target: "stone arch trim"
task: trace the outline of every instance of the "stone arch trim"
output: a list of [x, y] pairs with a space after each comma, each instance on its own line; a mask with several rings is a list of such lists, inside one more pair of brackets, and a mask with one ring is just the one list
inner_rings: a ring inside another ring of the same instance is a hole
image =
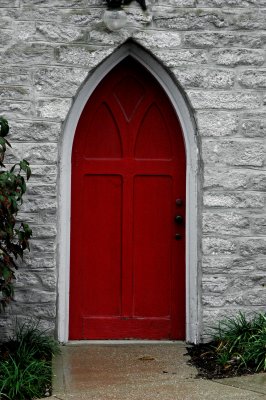
[[173, 79], [163, 66], [156, 59], [140, 46], [132, 42], [127, 42], [119, 48], [93, 71], [79, 91], [71, 108], [64, 126], [63, 134], [61, 138], [59, 156], [59, 184], [58, 207], [58, 228], [57, 255], [58, 277], [57, 329], [59, 342], [68, 342], [69, 294], [70, 248], [70, 208], [71, 186], [71, 158], [72, 146], [76, 127], [83, 109], [89, 97], [107, 73], [122, 60], [129, 55], [133, 57], [150, 71], [167, 94], [179, 118], [183, 131], [185, 143], [187, 161], [186, 224], [186, 340], [195, 343], [199, 341], [200, 333], [200, 293], [198, 263], [198, 162], [198, 150], [195, 127], [191, 113], [184, 96]]

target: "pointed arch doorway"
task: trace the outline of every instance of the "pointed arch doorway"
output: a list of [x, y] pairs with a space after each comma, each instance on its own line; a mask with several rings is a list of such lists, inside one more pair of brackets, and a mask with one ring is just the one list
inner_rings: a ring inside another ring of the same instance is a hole
[[186, 254], [186, 340], [195, 343], [199, 341], [201, 329], [201, 322], [200, 291], [198, 267], [198, 195], [199, 187], [198, 183], [199, 157], [196, 132], [190, 108], [183, 93], [181, 93], [176, 83], [161, 63], [142, 47], [132, 41], [125, 43], [116, 50], [93, 71], [79, 91], [68, 114], [61, 137], [59, 147], [58, 180], [59, 185], [58, 208], [58, 234], [57, 249], [58, 283], [57, 324], [57, 337], [62, 342], [69, 342], [69, 298], [70, 276], [70, 241], [71, 219], [71, 160], [73, 143], [77, 126], [81, 115], [91, 95], [109, 72], [129, 55], [146, 68], [155, 79], [166, 94], [171, 103], [180, 122], [182, 128], [186, 151], [186, 216], [185, 220]]
[[70, 339], [185, 339], [185, 201], [186, 161], [182, 130], [179, 121], [169, 100], [162, 88], [149, 72], [131, 57], [127, 57], [111, 70], [94, 91], [81, 114], [76, 130], [72, 153], [71, 244], [70, 273]]

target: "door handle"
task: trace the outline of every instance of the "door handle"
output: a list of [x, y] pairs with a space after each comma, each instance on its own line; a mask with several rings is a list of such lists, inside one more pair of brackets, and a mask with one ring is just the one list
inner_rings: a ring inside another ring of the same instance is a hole
[[177, 224], [179, 225], [183, 223], [183, 217], [179, 215], [178, 214], [175, 218], [176, 225]]

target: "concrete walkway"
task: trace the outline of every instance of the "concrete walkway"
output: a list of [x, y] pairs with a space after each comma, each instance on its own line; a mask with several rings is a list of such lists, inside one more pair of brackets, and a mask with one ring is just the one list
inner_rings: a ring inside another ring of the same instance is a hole
[[187, 365], [189, 358], [186, 354], [186, 344], [178, 342], [168, 343], [128, 344], [96, 344], [68, 345], [62, 347], [62, 354], [55, 359], [54, 368], [54, 386], [53, 397], [57, 399], [69, 400], [70, 399], [107, 400], [111, 399], [122, 400], [223, 400], [249, 400], [266, 399], [266, 374], [259, 374], [250, 376], [213, 381], [196, 378], [197, 371], [194, 367]]

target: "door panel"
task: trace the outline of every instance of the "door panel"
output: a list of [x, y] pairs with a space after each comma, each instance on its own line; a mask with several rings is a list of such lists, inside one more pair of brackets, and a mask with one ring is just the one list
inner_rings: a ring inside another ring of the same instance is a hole
[[134, 264], [133, 268], [134, 304], [133, 316], [162, 317], [170, 318], [171, 310], [170, 304], [171, 292], [171, 242], [169, 239], [172, 235], [172, 200], [172, 181], [171, 177], [165, 176], [136, 176], [134, 183], [134, 228], [133, 239], [134, 247], [133, 258]]
[[[120, 315], [121, 301], [121, 295], [120, 291], [121, 283], [121, 225], [122, 203], [122, 180], [120, 176], [108, 175], [85, 175], [83, 184], [84, 186], [83, 203], [84, 209], [90, 210], [90, 213], [84, 213], [82, 224], [83, 230], [82, 234], [84, 247], [81, 249], [80, 260], [82, 267], [82, 276], [84, 279], [81, 283], [80, 288], [82, 292], [83, 304], [83, 313], [86, 315], [93, 315], [98, 316], [107, 315]], [[94, 273], [87, 274], [87, 267]]]
[[[72, 153], [71, 256], [70, 285], [70, 339], [116, 339], [131, 338], [154, 339], [184, 339], [185, 333], [185, 225], [175, 223], [175, 215], [185, 216], [185, 153], [182, 133], [179, 122], [168, 98], [151, 74], [135, 61], [129, 57], [111, 71], [98, 86], [84, 108], [76, 130]], [[177, 198], [183, 201], [176, 203]]]

